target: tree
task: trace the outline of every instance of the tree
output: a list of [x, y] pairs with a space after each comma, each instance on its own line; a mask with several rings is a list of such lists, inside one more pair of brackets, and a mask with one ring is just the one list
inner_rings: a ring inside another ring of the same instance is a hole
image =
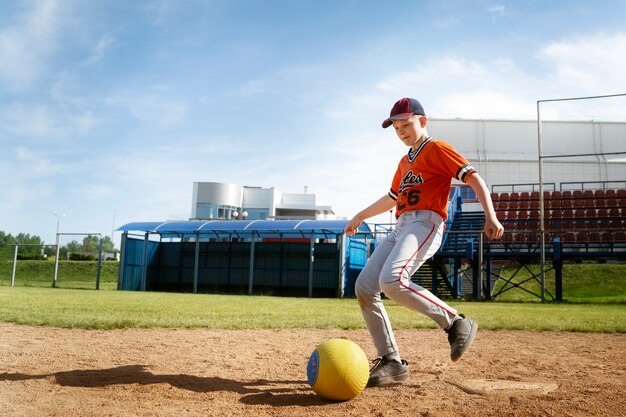
[[40, 237], [35, 235], [31, 236], [30, 234], [19, 233], [15, 238], [20, 245], [20, 253], [24, 254], [28, 254], [37, 255], [41, 254], [42, 250], [43, 241]]
[[73, 240], [64, 246], [60, 248], [60, 259], [67, 259], [68, 255], [68, 253], [82, 253], [83, 251], [83, 245], [77, 241]]
[[[83, 246], [84, 252], [93, 253], [97, 253], [99, 250], [99, 237], [94, 235], [92, 236], [86, 236], [83, 240]], [[114, 243], [109, 236], [104, 236], [102, 239], [102, 249], [103, 253], [112, 253], [116, 251], [114, 247]]]
[[104, 236], [103, 241], [103, 252], [112, 253], [117, 252], [116, 248], [115, 250], [115, 245], [110, 236]]

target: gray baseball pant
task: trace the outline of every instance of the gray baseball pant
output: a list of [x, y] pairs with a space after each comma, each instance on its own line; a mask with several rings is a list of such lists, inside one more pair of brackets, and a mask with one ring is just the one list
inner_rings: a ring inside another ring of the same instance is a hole
[[381, 291], [390, 299], [403, 306], [426, 315], [436, 322], [440, 328], [447, 329], [457, 317], [457, 311], [424, 288], [412, 282], [410, 278], [417, 269], [429, 258], [435, 254], [441, 244], [444, 227], [443, 219], [436, 212], [422, 210], [403, 213], [398, 219], [396, 227], [375, 249], [357, 279], [355, 286], [356, 295], [367, 327], [371, 335], [379, 357], [400, 355], [389, 318], [381, 299]]

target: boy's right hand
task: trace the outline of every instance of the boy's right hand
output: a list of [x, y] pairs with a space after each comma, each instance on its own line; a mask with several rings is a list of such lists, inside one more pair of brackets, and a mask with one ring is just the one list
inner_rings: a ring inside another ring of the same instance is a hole
[[358, 216], [354, 216], [349, 222], [346, 226], [344, 230], [344, 231], [348, 236], [352, 236], [358, 231], [358, 227], [361, 225], [362, 221]]

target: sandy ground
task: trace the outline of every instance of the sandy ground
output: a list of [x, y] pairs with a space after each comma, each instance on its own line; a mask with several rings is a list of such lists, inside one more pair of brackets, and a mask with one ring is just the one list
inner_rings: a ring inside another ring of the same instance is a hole
[[0, 416], [388, 416], [626, 416], [626, 334], [591, 334], [513, 331], [479, 331], [473, 346], [458, 363], [450, 362], [447, 341], [443, 332], [435, 330], [399, 330], [396, 335], [404, 357], [409, 361], [411, 374], [404, 384], [369, 389], [347, 402], [327, 402], [318, 397], [307, 384], [306, 373], [308, 357], [317, 344], [329, 338], [342, 337], [356, 341], [372, 359], [374, 351], [366, 330], [288, 330], [222, 331], [201, 329], [85, 331], [0, 324]]

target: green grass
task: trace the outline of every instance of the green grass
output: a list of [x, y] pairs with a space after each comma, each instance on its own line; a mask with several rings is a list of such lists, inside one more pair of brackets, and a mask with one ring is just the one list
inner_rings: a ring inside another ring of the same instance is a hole
[[[626, 303], [626, 265], [620, 264], [565, 264], [563, 268], [563, 300], [572, 303]], [[529, 267], [520, 269], [511, 267], [507, 267], [502, 274], [516, 284], [528, 279], [533, 274], [538, 274], [540, 270], [539, 265], [530, 265]], [[497, 296], [498, 301], [540, 302], [540, 299], [518, 288], [513, 288]], [[522, 284], [523, 288], [537, 294], [541, 294], [540, 277], [526, 282]], [[555, 280], [554, 269], [545, 273], [547, 291], [555, 297]], [[495, 285], [494, 293], [498, 292], [505, 284], [509, 287], [503, 280], [499, 280]], [[545, 299], [551, 299], [547, 293]]]
[[[0, 321], [21, 324], [93, 329], [132, 328], [212, 328], [216, 329], [303, 328], [335, 328], [350, 329], [365, 328], [356, 299], [317, 299], [281, 297], [130, 292], [61, 289], [0, 286]], [[452, 302], [451, 305], [477, 320], [482, 329], [518, 329], [547, 331], [626, 332], [626, 308], [618, 304], [559, 304], [468, 302]], [[386, 300], [387, 309], [395, 328], [434, 328], [433, 322], [423, 316]]]
[[[233, 329], [270, 328], [365, 328], [356, 299], [320, 299], [277, 297], [115, 291], [117, 278], [117, 262], [102, 262], [101, 291], [95, 291], [96, 262], [61, 261], [59, 267], [57, 288], [51, 289], [54, 263], [49, 261], [18, 261], [15, 287], [10, 287], [12, 262], [0, 258], [0, 322], [93, 329], [130, 328], [191, 328], [195, 327]], [[521, 329], [547, 331], [626, 332], [626, 265], [596, 264], [564, 265], [564, 303], [540, 303], [539, 299], [519, 289], [508, 291], [500, 295], [496, 302], [478, 302], [450, 301], [451, 305], [477, 320], [482, 329]], [[435, 328], [428, 318], [385, 300], [393, 325], [397, 328]], [[547, 289], [554, 294], [554, 271], [546, 273]], [[531, 275], [523, 268], [513, 279], [518, 282]], [[539, 294], [539, 282], [533, 281], [523, 285]], [[504, 273], [511, 277], [516, 270], [508, 268]], [[537, 266], [530, 266], [531, 271], [538, 271]]]
[[[97, 261], [60, 261], [57, 276], [57, 288], [76, 289], [95, 289], [96, 281]], [[14, 286], [41, 287], [52, 287], [54, 275], [54, 261], [29, 261], [19, 260], [17, 264]], [[101, 262], [100, 289], [117, 289], [118, 262]], [[12, 260], [0, 259], [0, 286], [11, 286]]]

